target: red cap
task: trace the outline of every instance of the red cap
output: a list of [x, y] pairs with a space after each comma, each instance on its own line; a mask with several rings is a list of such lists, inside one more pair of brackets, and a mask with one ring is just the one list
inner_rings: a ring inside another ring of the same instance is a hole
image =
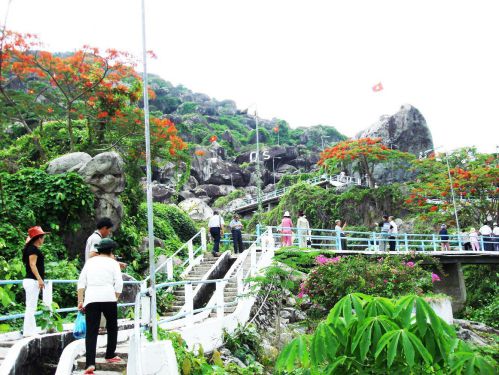
[[49, 233], [51, 232], [46, 232], [39, 226], [35, 226], [28, 229], [28, 236], [26, 239], [26, 244], [32, 239], [41, 235], [44, 235]]

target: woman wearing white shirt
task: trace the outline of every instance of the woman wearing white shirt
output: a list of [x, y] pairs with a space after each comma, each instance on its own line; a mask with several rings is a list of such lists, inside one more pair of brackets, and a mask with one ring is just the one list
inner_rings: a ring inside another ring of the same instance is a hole
[[123, 289], [123, 282], [119, 264], [112, 256], [112, 252], [117, 246], [116, 242], [105, 237], [100, 243], [94, 246], [100, 254], [91, 258], [86, 262], [78, 281], [78, 309], [85, 312], [86, 316], [86, 324], [87, 328], [85, 341], [86, 349], [86, 369], [84, 374], [94, 374], [95, 366], [96, 346], [101, 314], [106, 318], [107, 338], [106, 362], [114, 363], [123, 361], [115, 353], [117, 342], [117, 334], [118, 330], [117, 321], [117, 301]]

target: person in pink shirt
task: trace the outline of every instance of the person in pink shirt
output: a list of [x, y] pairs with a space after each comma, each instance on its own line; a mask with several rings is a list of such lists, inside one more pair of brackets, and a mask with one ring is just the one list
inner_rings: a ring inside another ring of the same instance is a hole
[[283, 218], [281, 222], [282, 246], [292, 246], [292, 229], [293, 225], [292, 221], [290, 217], [289, 211], [286, 211]]
[[475, 228], [471, 228], [469, 236], [471, 241], [472, 250], [474, 251], [478, 251], [480, 250], [479, 237], [479, 233]]

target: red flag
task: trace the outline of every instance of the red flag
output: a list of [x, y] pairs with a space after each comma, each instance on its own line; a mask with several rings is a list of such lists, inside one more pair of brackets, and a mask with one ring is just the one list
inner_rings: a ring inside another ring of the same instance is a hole
[[379, 83], [373, 86], [372, 89], [374, 92], [378, 92], [383, 90], [383, 86], [381, 82], [379, 82]]
[[210, 137], [209, 141], [212, 143], [216, 141], [217, 141], [218, 137], [215, 135], [214, 135]]
[[273, 129], [274, 133], [278, 133], [279, 131], [279, 127], [274, 127]]

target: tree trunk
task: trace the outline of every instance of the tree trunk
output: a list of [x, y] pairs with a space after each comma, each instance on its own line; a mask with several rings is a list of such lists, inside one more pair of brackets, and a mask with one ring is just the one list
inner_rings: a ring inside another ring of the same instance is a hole
[[72, 123], [71, 114], [72, 105], [70, 103], [67, 108], [67, 117], [68, 131], [70, 139], [70, 151], [73, 152], [74, 152], [74, 147], [75, 143], [73, 129]]

